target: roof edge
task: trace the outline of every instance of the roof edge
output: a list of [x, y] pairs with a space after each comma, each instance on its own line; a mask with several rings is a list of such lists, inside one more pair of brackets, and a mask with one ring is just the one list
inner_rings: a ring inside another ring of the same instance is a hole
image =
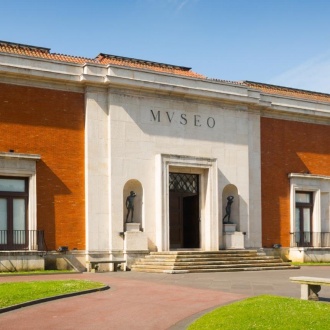
[[278, 90], [285, 91], [289, 91], [298, 92], [304, 94], [309, 94], [325, 96], [330, 96], [330, 94], [326, 93], [308, 90], [301, 89], [290, 87], [283, 86], [270, 84], [257, 82], [246, 80], [242, 81], [241, 82], [241, 83], [250, 87], [257, 86], [262, 86], [272, 88]]
[[27, 48], [41, 51], [49, 53], [51, 49], [51, 48], [42, 47], [30, 45], [18, 43], [11, 42], [0, 40], [0, 44], [2, 44], [15, 47]]
[[149, 60], [145, 60], [134, 58], [120, 56], [102, 53], [100, 53], [95, 59], [97, 60], [101, 57], [112, 59], [116, 59], [124, 61], [140, 63], [140, 64], [144, 64], [157, 66], [164, 67], [171, 69], [178, 69], [184, 71], [189, 71], [193, 68], [188, 67], [175, 65], [158, 62], [151, 61]]

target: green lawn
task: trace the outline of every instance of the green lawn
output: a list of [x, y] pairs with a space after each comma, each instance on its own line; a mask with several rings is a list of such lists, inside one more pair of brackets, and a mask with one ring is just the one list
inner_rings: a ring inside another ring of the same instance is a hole
[[103, 283], [81, 280], [56, 280], [54, 281], [44, 281], [22, 282], [0, 283], [0, 308], [2, 308], [38, 299], [82, 291], [104, 287]]
[[43, 275], [52, 274], [71, 273], [71, 272], [73, 273], [77, 271], [71, 270], [35, 270], [33, 271], [13, 271], [11, 272], [7, 271], [0, 272], [0, 276], [3, 275], [8, 275], [12, 276], [19, 275], [36, 275], [45, 274]]
[[303, 262], [305, 263], [299, 262], [293, 262], [290, 264], [298, 266], [330, 266], [330, 262]]
[[261, 295], [221, 307], [205, 315], [193, 323], [188, 328], [189, 330], [204, 329], [239, 330], [255, 329], [298, 330], [325, 330], [329, 329], [330, 321], [330, 303], [309, 301], [299, 299], [282, 297], [267, 295]]

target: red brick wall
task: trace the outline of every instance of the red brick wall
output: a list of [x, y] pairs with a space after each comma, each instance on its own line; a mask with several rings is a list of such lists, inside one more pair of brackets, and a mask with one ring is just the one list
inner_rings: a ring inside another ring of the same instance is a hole
[[288, 176], [289, 173], [306, 173], [324, 175], [330, 175], [330, 126], [275, 119], [261, 118], [261, 170], [262, 192], [262, 221], [263, 243], [263, 247], [271, 247], [274, 243], [279, 243], [283, 246], [289, 246], [290, 218], [290, 186]]
[[55, 249], [61, 245], [68, 245], [70, 249], [85, 249], [84, 174], [84, 93], [67, 92], [5, 84], [0, 84], [0, 151], [7, 152], [11, 149], [18, 153], [41, 154], [41, 161], [37, 162], [37, 225], [39, 230], [45, 230], [46, 242], [48, 249]]

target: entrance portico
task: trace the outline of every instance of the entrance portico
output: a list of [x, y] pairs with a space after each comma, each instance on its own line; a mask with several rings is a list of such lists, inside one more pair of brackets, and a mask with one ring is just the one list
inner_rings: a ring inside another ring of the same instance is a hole
[[[157, 177], [160, 183], [157, 187], [156, 196], [156, 200], [161, 202], [157, 203], [156, 212], [156, 219], [157, 245], [160, 251], [167, 251], [178, 248], [199, 248], [206, 251], [215, 250], [219, 249], [219, 232], [220, 227], [218, 214], [217, 173], [216, 159], [173, 155], [158, 155], [156, 158]], [[180, 192], [169, 186], [175, 174], [182, 174], [193, 175], [198, 179], [198, 193], [192, 191]], [[188, 213], [194, 208], [194, 215]], [[191, 230], [185, 228], [185, 223]], [[190, 223], [187, 222], [190, 215]]]
[[[105, 91], [89, 90], [87, 103], [89, 123], [87, 127], [88, 155], [88, 164], [90, 164], [87, 199], [88, 207], [87, 230], [88, 248], [91, 253], [108, 254], [120, 258], [129, 255], [132, 260], [151, 252], [170, 251], [176, 249], [198, 249], [202, 251], [215, 251], [226, 248], [222, 220], [228, 195], [235, 196], [232, 211], [232, 221], [237, 224], [237, 231], [244, 233], [244, 248], [261, 247], [260, 188], [260, 146], [258, 137], [259, 115], [220, 101], [218, 92], [214, 92], [214, 98], [208, 99], [209, 94], [200, 93], [203, 98], [181, 98], [180, 87], [176, 87], [168, 94], [156, 84], [152, 83], [149, 91], [144, 90], [136, 91], [125, 85], [118, 86]], [[144, 237], [144, 242], [140, 247], [138, 239], [128, 244], [125, 237], [127, 212], [125, 201], [131, 190], [136, 193], [134, 217], [134, 222], [139, 223], [139, 236]], [[196, 177], [199, 192], [183, 191], [176, 191], [170, 187], [170, 176], [179, 174], [191, 175]], [[101, 144], [97, 132], [106, 132], [100, 136], [104, 139]], [[192, 81], [181, 81], [193, 88]], [[98, 180], [93, 179], [94, 170]], [[211, 87], [209, 82], [204, 82], [207, 86]]]
[[169, 187], [169, 211], [170, 219], [169, 217], [170, 225], [169, 223], [170, 231], [170, 249], [193, 248], [200, 248], [200, 217], [199, 206], [200, 202], [199, 193], [199, 174], [177, 173], [170, 172], [169, 176], [170, 180]]

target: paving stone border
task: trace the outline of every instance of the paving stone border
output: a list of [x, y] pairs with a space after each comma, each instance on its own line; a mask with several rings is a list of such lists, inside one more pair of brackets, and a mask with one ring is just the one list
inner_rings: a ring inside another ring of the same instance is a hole
[[0, 314], [18, 309], [38, 304], [55, 300], [67, 298], [96, 292], [100, 291], [104, 291], [110, 289], [110, 286], [107, 285], [100, 288], [91, 289], [82, 291], [76, 292], [60, 295], [43, 298], [22, 303], [2, 308], [0, 308]]

